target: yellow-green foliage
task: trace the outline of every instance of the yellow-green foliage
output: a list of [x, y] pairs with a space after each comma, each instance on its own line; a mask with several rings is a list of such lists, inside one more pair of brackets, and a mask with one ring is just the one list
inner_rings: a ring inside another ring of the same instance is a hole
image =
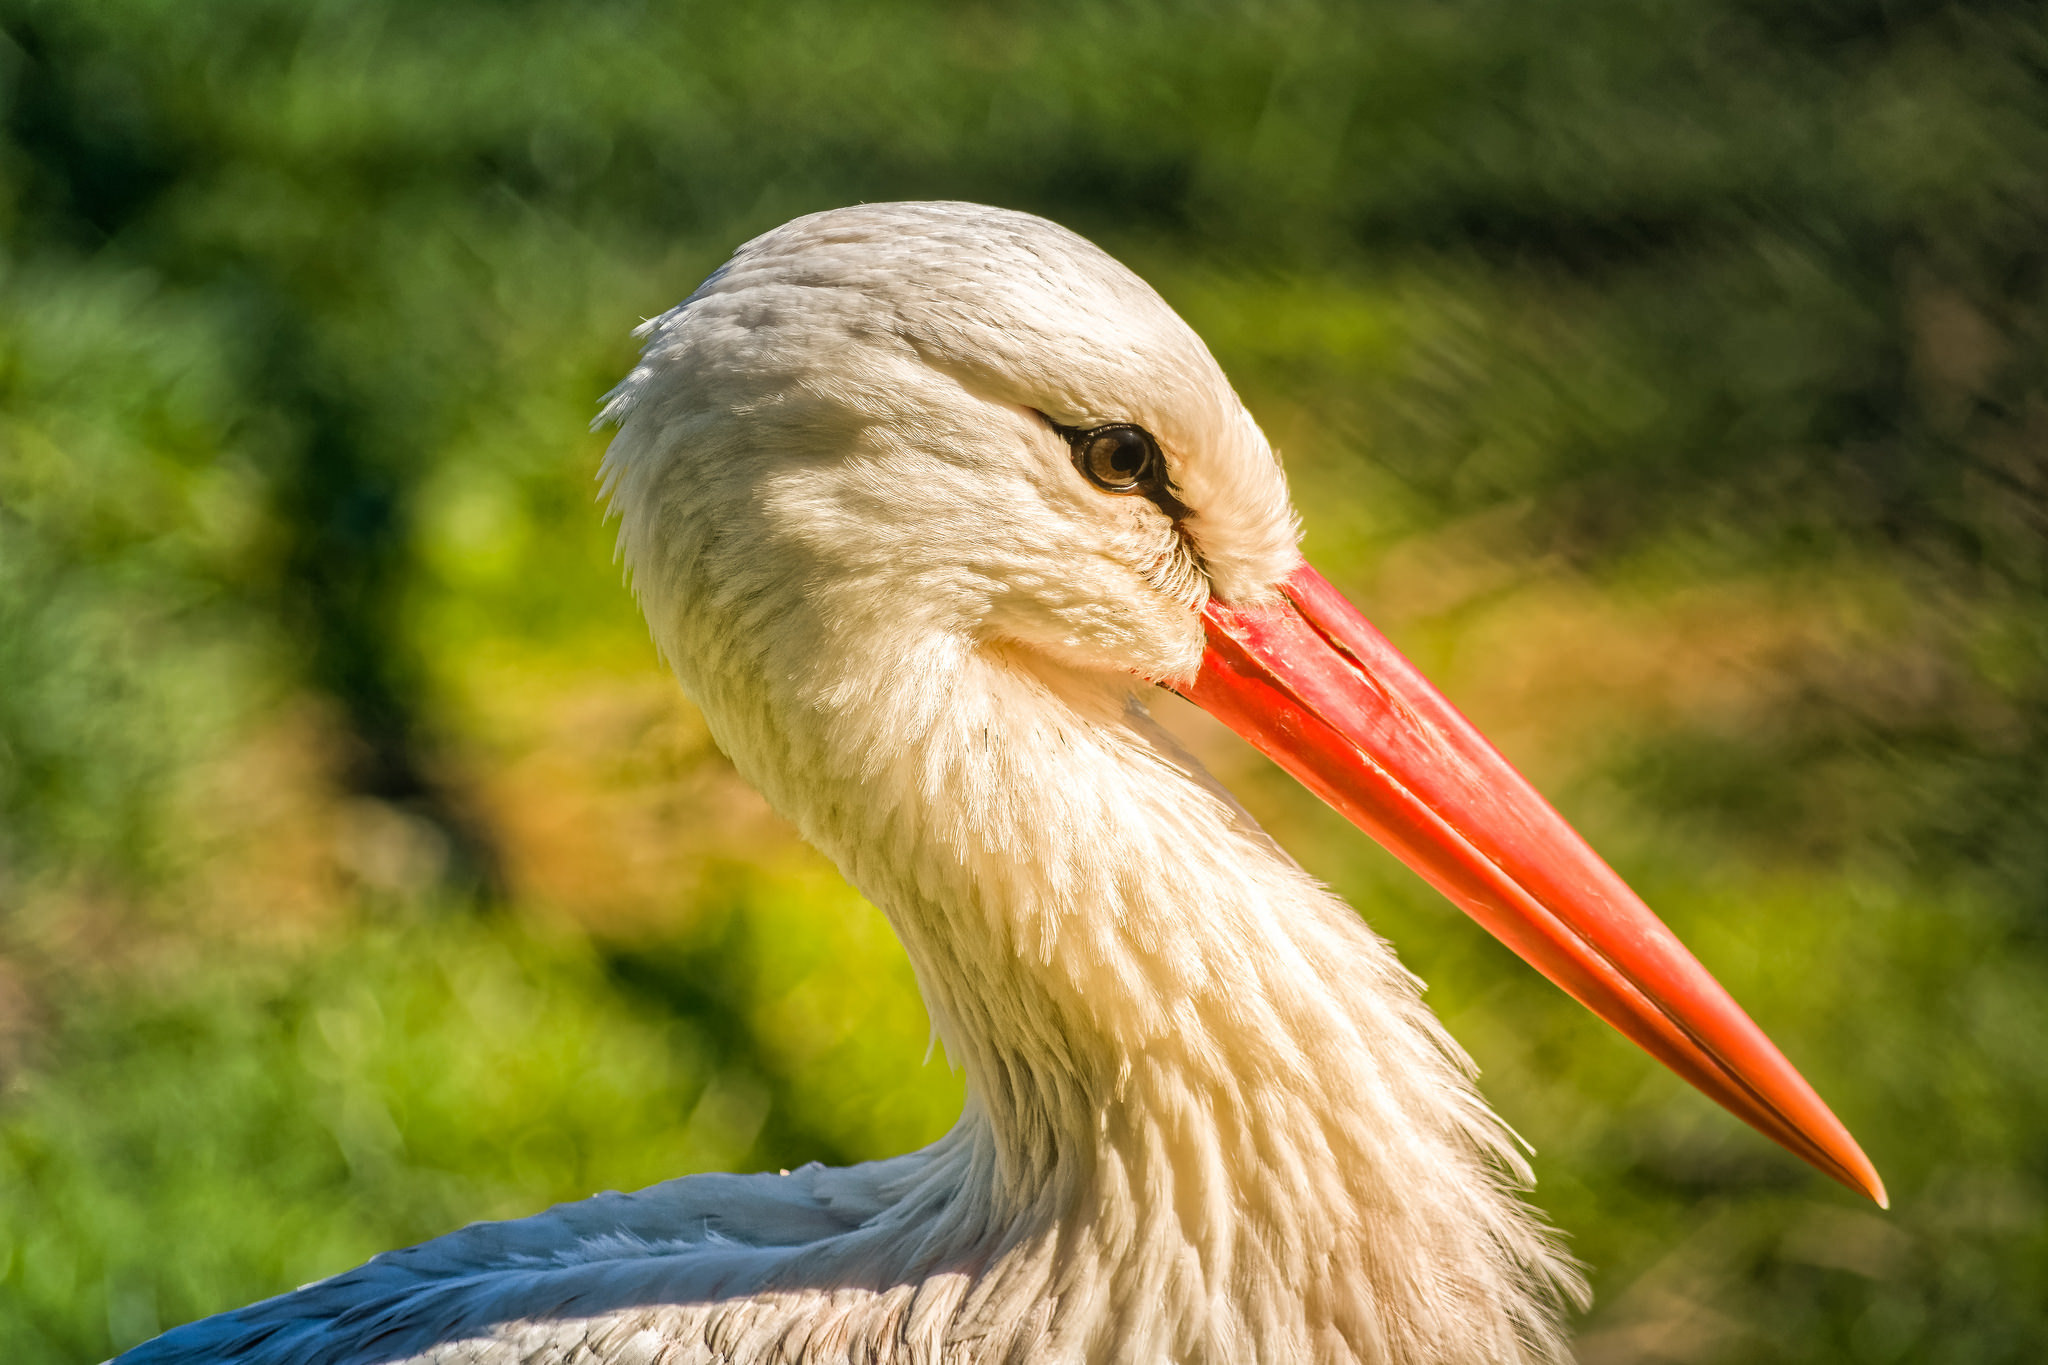
[[959, 1081], [936, 1059], [920, 1068], [927, 1037], [908, 972], [877, 913], [815, 873], [776, 879], [736, 870], [722, 874], [705, 931], [622, 946], [419, 905], [402, 921], [359, 924], [310, 950], [246, 951], [208, 962], [174, 950], [138, 977], [72, 980], [39, 1039], [37, 1064], [16, 1072], [0, 1117], [0, 1329], [14, 1359], [83, 1360], [229, 1302], [290, 1287], [474, 1219], [510, 1217], [606, 1189], [634, 1189], [682, 1172], [886, 1156], [936, 1138], [959, 1112]]

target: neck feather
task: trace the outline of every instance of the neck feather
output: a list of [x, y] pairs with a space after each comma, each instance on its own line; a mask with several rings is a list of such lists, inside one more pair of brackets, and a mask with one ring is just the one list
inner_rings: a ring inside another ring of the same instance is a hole
[[949, 1056], [967, 1072], [970, 1107], [954, 1137], [974, 1219], [1044, 1278], [1092, 1300], [1109, 1284], [1126, 1307], [1090, 1323], [1143, 1321], [1185, 1342], [1321, 1345], [1298, 1358], [1526, 1360], [1561, 1354], [1556, 1304], [1580, 1293], [1572, 1267], [1510, 1191], [1529, 1177], [1512, 1138], [1472, 1090], [1469, 1063], [1420, 1002], [1416, 982], [1348, 907], [1316, 886], [1143, 710], [1124, 681], [1036, 668], [1024, 654], [935, 639], [911, 661], [866, 675], [836, 659], [830, 682], [792, 704], [713, 717], [729, 753], [889, 917], [908, 951]]

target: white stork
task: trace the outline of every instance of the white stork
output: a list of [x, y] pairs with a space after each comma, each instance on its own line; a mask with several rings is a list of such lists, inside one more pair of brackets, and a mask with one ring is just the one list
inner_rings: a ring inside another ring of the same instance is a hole
[[1573, 1264], [1517, 1195], [1530, 1171], [1390, 948], [1298, 867], [1146, 712], [1153, 686], [1176, 689], [1248, 737], [1552, 979], [1710, 1096], [1827, 1173], [1882, 1202], [1879, 1178], [1842, 1125], [1681, 944], [1455, 710], [1303, 558], [1280, 464], [1201, 341], [1146, 284], [1083, 238], [1025, 213], [941, 203], [861, 206], [800, 218], [747, 244], [681, 305], [644, 326], [644, 356], [604, 409], [619, 429], [603, 471], [635, 588], [660, 647], [733, 763], [891, 919], [969, 1097], [957, 1127], [922, 1152], [846, 1169], [693, 1177], [461, 1230], [270, 1301], [179, 1328], [123, 1357], [128, 1362], [563, 1362], [1510, 1362], [1567, 1358], [1563, 1311], [1585, 1293]]

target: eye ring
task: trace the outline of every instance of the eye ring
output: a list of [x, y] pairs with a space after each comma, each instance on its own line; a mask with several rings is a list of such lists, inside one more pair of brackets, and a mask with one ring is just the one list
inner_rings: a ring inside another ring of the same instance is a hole
[[1069, 433], [1073, 460], [1077, 468], [1089, 481], [1105, 491], [1116, 493], [1142, 492], [1159, 483], [1163, 467], [1159, 450], [1150, 434], [1137, 425], [1120, 423]]
[[1075, 469], [1095, 487], [1114, 494], [1142, 496], [1178, 525], [1193, 513], [1179, 498], [1156, 440], [1143, 428], [1133, 423], [1111, 423], [1086, 429], [1063, 426], [1042, 411], [1034, 410], [1047, 426], [1068, 443]]

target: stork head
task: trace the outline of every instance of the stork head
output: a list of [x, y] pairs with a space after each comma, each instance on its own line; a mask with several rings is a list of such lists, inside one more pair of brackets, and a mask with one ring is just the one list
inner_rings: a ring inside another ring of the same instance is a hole
[[[869, 628], [876, 613], [981, 642], [1010, 644], [1066, 667], [1157, 680], [1191, 681], [1204, 648], [1200, 614], [1208, 600], [1263, 601], [1299, 561], [1297, 525], [1275, 456], [1198, 336], [1145, 283], [1085, 239], [1032, 215], [959, 204], [869, 205], [803, 217], [745, 245], [678, 308], [646, 325], [647, 353], [606, 409], [623, 427], [607, 463], [627, 556], [642, 593], [666, 591], [693, 552], [720, 587], [800, 573], [803, 594], [834, 597], [825, 617], [842, 629]], [[678, 527], [703, 527], [704, 542], [678, 543]], [[673, 586], [701, 602], [710, 581]], [[757, 590], [787, 596], [793, 585], [757, 583]]]
[[1534, 966], [1724, 1106], [1831, 1175], [1883, 1201], [1870, 1162], [1801, 1077], [1674, 936], [1450, 704], [1299, 556], [1297, 525], [1276, 458], [1201, 341], [1146, 284], [1086, 240], [1034, 216], [964, 204], [895, 204], [842, 209], [796, 220], [745, 245], [679, 307], [645, 325], [645, 355], [604, 411], [621, 428], [605, 464], [625, 555], [660, 643], [695, 696], [714, 699], [739, 676], [765, 688], [808, 679], [814, 698], [828, 694], [854, 654], [887, 655], [890, 668], [915, 671], [921, 648], [998, 649], [1121, 694], [1169, 685], [1224, 720], [1394, 852]]

